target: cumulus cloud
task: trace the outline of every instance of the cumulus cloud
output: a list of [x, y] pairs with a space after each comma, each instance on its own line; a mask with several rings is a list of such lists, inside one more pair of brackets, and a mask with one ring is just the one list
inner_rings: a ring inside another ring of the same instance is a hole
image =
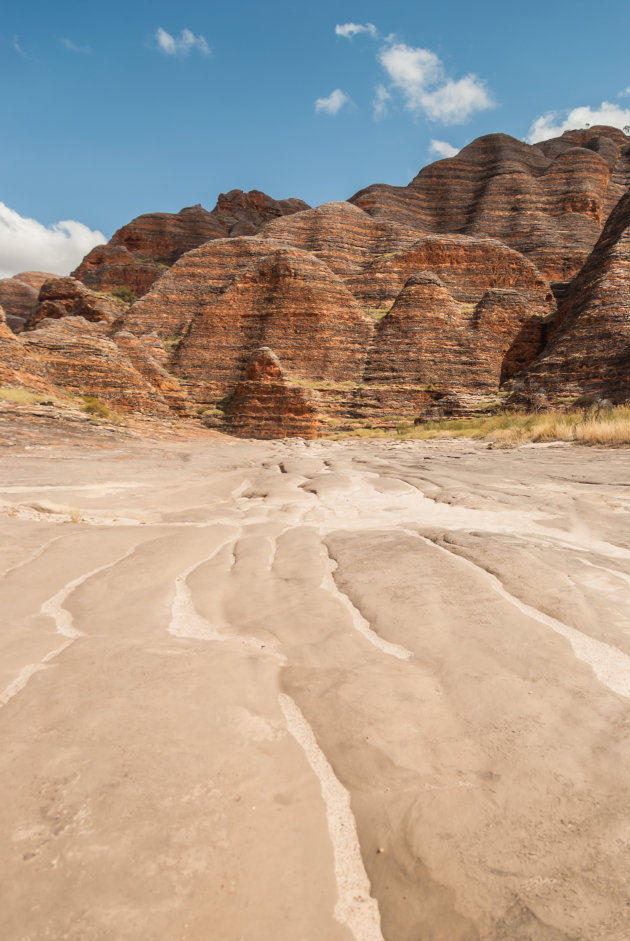
[[527, 140], [530, 144], [560, 136], [565, 130], [582, 128], [596, 125], [607, 125], [623, 129], [630, 128], [630, 108], [625, 109], [605, 101], [599, 107], [581, 106], [568, 111], [560, 112], [548, 112], [535, 120], [530, 128]]
[[447, 142], [434, 139], [430, 140], [429, 152], [439, 158], [447, 158], [452, 157], [459, 153], [459, 149]]
[[348, 23], [335, 26], [335, 34], [344, 38], [352, 39], [356, 35], [363, 33], [367, 33], [374, 38], [377, 38], [378, 32], [374, 24], [370, 23], [363, 24]]
[[387, 114], [388, 104], [392, 96], [384, 85], [378, 85], [375, 90], [375, 96], [372, 103], [373, 105], [373, 112], [375, 119], [379, 120]]
[[202, 35], [196, 36], [193, 32], [186, 28], [181, 31], [179, 37], [173, 36], [160, 27], [156, 32], [155, 37], [159, 49], [165, 54], [175, 56], [180, 55], [184, 56], [189, 54], [193, 50], [197, 50], [203, 55], [210, 55], [210, 49], [206, 40]]
[[351, 102], [351, 98], [346, 93], [339, 89], [335, 89], [327, 98], [318, 98], [315, 103], [315, 112], [324, 112], [331, 115], [336, 115], [344, 105]]
[[618, 93], [618, 97], [621, 97], [630, 96], [630, 86], [629, 86], [622, 91]]
[[41, 270], [65, 276], [77, 266], [82, 259], [93, 247], [106, 241], [102, 232], [90, 230], [85, 224], [71, 220], [60, 221], [49, 228], [33, 219], [23, 217], [0, 201], [0, 277], [8, 277], [25, 270]]
[[429, 50], [418, 48], [414, 48], [402, 43], [397, 43], [382, 49], [379, 54], [379, 60], [385, 69], [391, 80], [394, 87], [401, 91], [410, 110], [420, 110], [422, 106], [422, 97], [425, 93], [428, 86], [432, 85], [441, 80], [443, 76], [443, 69], [441, 61], [437, 55]]
[[379, 60], [391, 82], [390, 87], [402, 95], [406, 109], [417, 114], [423, 113], [431, 120], [447, 125], [462, 124], [476, 112], [493, 107], [494, 102], [483, 81], [476, 75], [470, 74], [458, 80], [448, 79], [442, 62], [436, 54], [430, 50], [398, 43], [383, 46], [379, 53]]
[[422, 100], [422, 107], [430, 119], [448, 125], [463, 124], [473, 113], [493, 107], [494, 103], [483, 83], [477, 76], [471, 74], [457, 81], [449, 81], [435, 90], [423, 95]]

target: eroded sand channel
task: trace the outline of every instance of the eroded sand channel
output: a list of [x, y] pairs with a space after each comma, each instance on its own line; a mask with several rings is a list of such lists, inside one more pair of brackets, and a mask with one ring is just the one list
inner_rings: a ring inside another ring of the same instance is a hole
[[3, 796], [0, 807], [2, 935], [7, 941], [181, 939], [208, 941], [621, 941], [630, 937], [630, 720], [630, 453], [555, 447], [499, 452], [468, 443], [255, 443], [217, 440], [167, 444], [127, 441], [5, 449], [0, 471], [0, 756]]

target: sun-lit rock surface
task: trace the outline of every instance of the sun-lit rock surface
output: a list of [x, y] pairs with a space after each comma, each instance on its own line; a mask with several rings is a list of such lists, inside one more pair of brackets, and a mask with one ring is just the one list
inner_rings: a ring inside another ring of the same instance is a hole
[[42, 284], [37, 303], [24, 324], [26, 330], [32, 329], [41, 321], [47, 319], [51, 320], [69, 317], [80, 317], [92, 323], [110, 324], [120, 317], [124, 309], [123, 304], [112, 297], [100, 294], [85, 288], [81, 282], [71, 277], [50, 279]]
[[39, 290], [44, 282], [57, 276], [48, 273], [28, 271], [20, 273], [10, 278], [0, 279], [0, 304], [4, 309], [8, 326], [15, 332], [19, 332], [23, 327], [26, 321], [37, 306]]
[[269, 219], [307, 209], [309, 205], [297, 199], [276, 200], [257, 190], [245, 194], [240, 190], [234, 190], [221, 195], [214, 210], [208, 211], [200, 205], [184, 208], [178, 213], [150, 213], [138, 217], [117, 231], [107, 245], [98, 246], [90, 252], [72, 274], [91, 288], [108, 291], [116, 287], [127, 287], [137, 298], [145, 294], [166, 269], [185, 253], [212, 239], [234, 236], [255, 234], [263, 223]]
[[287, 381], [278, 358], [269, 348], [263, 347], [254, 353], [247, 364], [243, 378], [238, 384], [225, 410], [226, 430], [241, 437], [270, 439], [300, 436], [306, 438], [317, 438], [320, 422], [309, 390], [292, 384]]
[[526, 255], [550, 279], [563, 280], [576, 274], [596, 242], [609, 212], [630, 184], [630, 138], [616, 128], [594, 127], [584, 131], [567, 131], [561, 138], [531, 146], [504, 134], [494, 134], [476, 139], [454, 157], [438, 161], [426, 167], [404, 188], [375, 184], [354, 195], [351, 201], [379, 219], [389, 219], [425, 232], [483, 235], [497, 238]]
[[558, 314], [559, 326], [539, 359], [526, 374], [541, 384], [554, 395], [592, 393], [621, 403], [630, 397], [630, 194], [626, 194], [619, 202], [611, 214], [600, 238], [582, 270], [576, 278]]

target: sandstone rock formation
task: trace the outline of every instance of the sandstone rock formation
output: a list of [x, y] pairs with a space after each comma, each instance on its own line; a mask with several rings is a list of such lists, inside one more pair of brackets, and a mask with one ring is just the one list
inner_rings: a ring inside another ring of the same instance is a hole
[[517, 289], [530, 300], [532, 311], [544, 316], [556, 310], [550, 284], [527, 258], [495, 239], [448, 235], [420, 237], [413, 228], [370, 217], [350, 203], [330, 203], [301, 213], [289, 219], [274, 220], [262, 229], [260, 237], [277, 239], [313, 253], [341, 278], [367, 312], [376, 317], [381, 316], [389, 309], [409, 278], [419, 271], [430, 270], [438, 275], [458, 301], [465, 304], [476, 304], [488, 289]]
[[424, 233], [457, 233], [495, 237], [526, 255], [549, 279], [566, 280], [578, 271], [599, 235], [608, 213], [630, 183], [630, 138], [615, 128], [595, 127], [585, 131], [567, 132], [560, 138], [537, 145], [529, 145], [503, 134], [493, 134], [475, 140], [454, 157], [425, 166], [406, 188], [375, 184], [355, 194], [351, 201], [379, 219], [389, 219], [415, 228]]
[[542, 386], [554, 397], [593, 393], [618, 402], [626, 401], [630, 396], [630, 193], [626, 193], [613, 210], [601, 236], [582, 270], [574, 281], [558, 316], [559, 324], [542, 355], [527, 372], [527, 377]]
[[52, 387], [44, 378], [44, 362], [38, 351], [25, 346], [19, 337], [15, 336], [12, 330], [8, 327], [4, 309], [0, 306], [0, 386], [23, 388], [40, 391], [52, 391]]
[[275, 241], [246, 237], [211, 242], [184, 256], [124, 317], [125, 328], [137, 334], [155, 331], [174, 351], [171, 362], [172, 369], [187, 380], [189, 393], [200, 403], [211, 405], [233, 391], [252, 353], [262, 345], [269, 346], [280, 358], [287, 373], [309, 380], [358, 381], [362, 375], [369, 342], [374, 329], [372, 320], [366, 316], [340, 279], [321, 261], [309, 253]]
[[246, 193], [238, 189], [220, 195], [216, 205], [211, 214], [222, 224], [224, 230], [219, 237], [233, 237], [256, 234], [262, 225], [269, 220], [279, 217], [289, 216], [310, 208], [309, 204], [299, 199], [293, 198], [277, 200], [258, 190], [253, 190]]
[[300, 436], [310, 438], [317, 437], [320, 423], [311, 393], [306, 389], [291, 384], [285, 377], [278, 357], [267, 347], [262, 347], [253, 354], [246, 367], [244, 377], [238, 384], [225, 410], [226, 429], [237, 436], [268, 439]]
[[81, 317], [90, 322], [110, 324], [120, 317], [126, 306], [120, 302], [87, 289], [82, 283], [71, 277], [49, 279], [42, 285], [36, 306], [29, 316], [25, 325], [26, 330], [31, 329], [44, 319], [59, 319], [67, 317]]
[[102, 335], [97, 324], [92, 324], [80, 317], [70, 317], [66, 319], [41, 321], [35, 330], [25, 332], [16, 339], [22, 349], [36, 356], [42, 364], [42, 377], [48, 383], [72, 394], [94, 396], [116, 410], [165, 417], [170, 413], [162, 393], [134, 367], [129, 356], [112, 340]]
[[490, 290], [475, 307], [458, 304], [437, 275], [424, 270], [408, 280], [390, 311], [378, 324], [370, 358], [365, 373], [365, 382], [402, 382], [424, 386], [441, 397], [456, 392], [496, 395], [502, 382], [532, 360], [540, 350], [542, 331], [541, 318], [533, 313], [527, 298], [514, 290]]
[[144, 295], [155, 281], [183, 254], [212, 239], [255, 233], [266, 220], [306, 209], [309, 205], [297, 199], [276, 200], [257, 190], [245, 194], [238, 189], [221, 195], [214, 210], [210, 212], [199, 205], [182, 209], [179, 213], [152, 213], [139, 216], [117, 231], [107, 245], [97, 246], [83, 260], [72, 275], [91, 288], [106, 291], [116, 287], [126, 287], [137, 297]]
[[[6, 351], [2, 376], [30, 376], [29, 382], [96, 396], [116, 410], [163, 416], [203, 414], [205, 423], [247, 436], [315, 435], [320, 427], [348, 428], [367, 422], [390, 429], [403, 420], [440, 409], [451, 415], [492, 406], [514, 378], [547, 389], [555, 401], [591, 391], [621, 401], [630, 395], [630, 229], [630, 138], [615, 129], [599, 127], [568, 133], [532, 147], [501, 134], [478, 139], [453, 158], [427, 166], [407, 187], [371, 186], [349, 201], [310, 208], [299, 200], [274, 200], [259, 191], [222, 193], [212, 213], [197, 205], [177, 213], [140, 216], [84, 259], [74, 278], [56, 278], [43, 283], [36, 303], [26, 275], [0, 283], [30, 309], [25, 330], [16, 338], [2, 325], [0, 351]], [[140, 298], [130, 305], [105, 293], [120, 285]]]
[[54, 275], [42, 272], [29, 271], [20, 273], [10, 278], [0, 279], [0, 304], [4, 309], [8, 326], [16, 333], [22, 329], [26, 321], [37, 305], [40, 287], [44, 282], [56, 277]]

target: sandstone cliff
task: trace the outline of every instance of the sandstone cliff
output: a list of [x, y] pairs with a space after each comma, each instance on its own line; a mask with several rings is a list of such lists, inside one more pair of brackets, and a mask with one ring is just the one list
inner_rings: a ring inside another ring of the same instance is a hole
[[86, 289], [82, 283], [71, 277], [65, 278], [52, 278], [42, 284], [37, 301], [24, 326], [25, 331], [32, 329], [43, 319], [59, 319], [67, 317], [81, 317], [90, 322], [112, 324], [122, 313], [126, 306], [109, 296], [105, 296]]
[[559, 325], [541, 356], [528, 370], [527, 377], [543, 386], [553, 397], [593, 393], [621, 403], [630, 397], [630, 192], [619, 201], [611, 214], [601, 236], [582, 270], [576, 278], [558, 315]]
[[267, 347], [262, 347], [253, 354], [246, 367], [243, 379], [239, 381], [225, 411], [226, 424], [225, 429], [238, 436], [268, 439], [299, 436], [310, 438], [317, 437], [321, 423], [311, 393], [306, 389], [291, 384], [285, 377], [278, 357]]
[[19, 332], [23, 327], [26, 321], [37, 306], [40, 287], [46, 281], [53, 279], [55, 275], [42, 272], [29, 271], [20, 273], [10, 278], [0, 279], [0, 304], [3, 308], [6, 316], [6, 322], [13, 332]]
[[253, 352], [262, 345], [270, 347], [279, 356], [287, 372], [305, 379], [360, 380], [374, 324], [335, 274], [324, 263], [311, 254], [274, 240], [243, 237], [211, 242], [183, 256], [143, 299], [134, 304], [124, 319], [125, 328], [139, 335], [154, 331], [173, 349], [171, 368], [189, 383], [189, 393], [202, 403], [211, 404], [232, 392]]
[[463, 304], [476, 304], [488, 289], [516, 289], [529, 299], [533, 312], [545, 316], [556, 310], [549, 282], [526, 257], [495, 239], [448, 235], [419, 237], [417, 230], [370, 216], [349, 203], [330, 203], [301, 213], [289, 219], [275, 220], [261, 230], [261, 238], [277, 239], [313, 253], [340, 277], [365, 310], [373, 316], [382, 316], [391, 306], [409, 278], [419, 271], [428, 270], [435, 272], [448, 287], [453, 296]]
[[549, 279], [564, 280], [576, 274], [594, 245], [610, 210], [630, 184], [630, 138], [615, 128], [595, 127], [584, 131], [567, 132], [560, 138], [535, 145], [529, 145], [503, 134], [493, 134], [475, 140], [454, 157], [438, 161], [422, 169], [407, 187], [396, 187], [378, 184], [360, 191], [350, 200], [377, 218], [393, 220], [424, 232], [481, 235], [497, 238], [526, 255]]
[[266, 220], [308, 209], [308, 204], [296, 199], [276, 200], [257, 190], [245, 194], [238, 189], [221, 195], [215, 208], [210, 212], [199, 205], [182, 209], [179, 213], [152, 213], [139, 216], [117, 231], [107, 245], [98, 246], [89, 253], [73, 273], [74, 277], [93, 289], [107, 291], [117, 287], [127, 287], [137, 298], [146, 293], [154, 282], [183, 254], [212, 239], [255, 233]]
[[[499, 134], [477, 140], [455, 157], [426, 167], [408, 187], [369, 187], [351, 201], [311, 208], [297, 200], [274, 201], [260, 192], [223, 194], [211, 214], [197, 205], [180, 213], [140, 216], [86, 258], [73, 278], [53, 278], [32, 288], [25, 275], [3, 282], [10, 298], [21, 291], [26, 329], [17, 337], [0, 324], [1, 381], [94, 395], [116, 410], [164, 417], [202, 415], [206, 424], [238, 434], [259, 437], [317, 434], [321, 428], [348, 428], [368, 422], [383, 428], [439, 408], [451, 414], [496, 406], [514, 378], [548, 390], [553, 400], [564, 401], [586, 390], [621, 401], [630, 396], [630, 195], [623, 195], [630, 182], [630, 139], [612, 128], [588, 128], [532, 147]], [[142, 296], [132, 304], [108, 293], [115, 284]]]

